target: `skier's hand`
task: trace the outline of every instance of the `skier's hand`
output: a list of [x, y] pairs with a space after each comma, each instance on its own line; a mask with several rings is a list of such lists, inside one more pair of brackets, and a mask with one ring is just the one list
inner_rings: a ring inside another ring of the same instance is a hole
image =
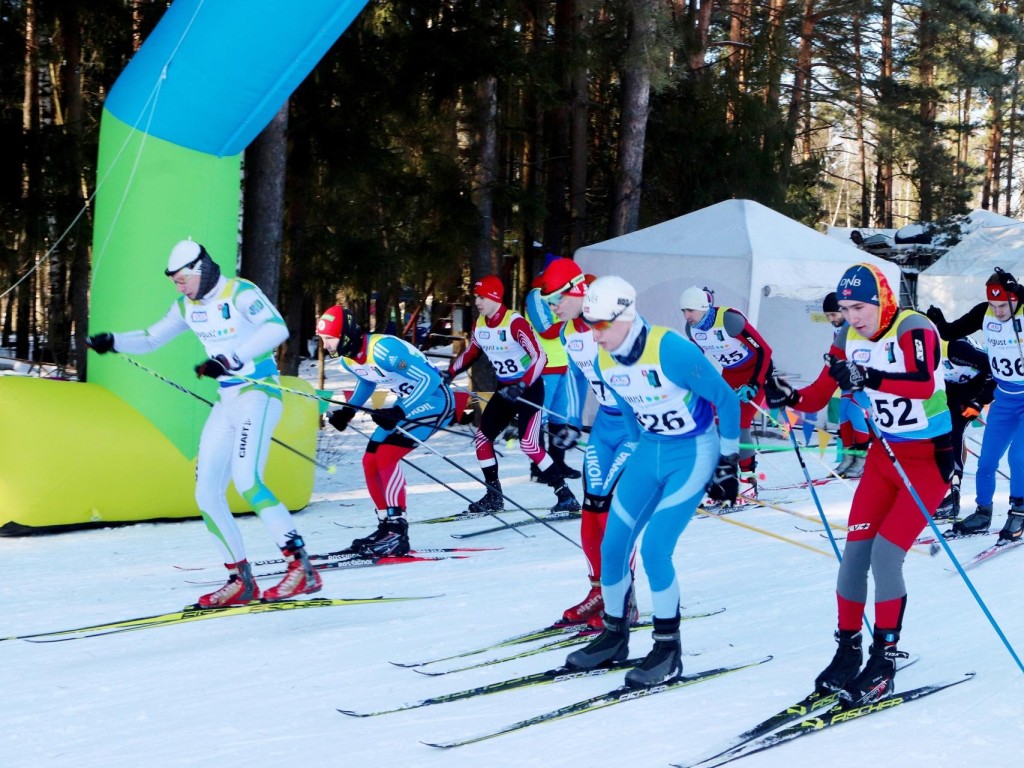
[[786, 407], [794, 407], [799, 401], [800, 395], [784, 378], [773, 375], [767, 378], [765, 384], [765, 400], [768, 407], [776, 409]]
[[857, 391], [865, 389], [863, 388], [877, 389], [881, 382], [881, 374], [877, 370], [861, 366], [848, 360], [840, 360], [833, 357], [829, 367], [829, 373], [842, 390]]
[[565, 424], [559, 430], [552, 435], [551, 440], [553, 445], [557, 448], [564, 450], [570, 450], [576, 446], [582, 433], [580, 429], [572, 425]]
[[756, 381], [752, 381], [735, 389], [738, 398], [741, 403], [747, 403], [753, 401], [757, 397], [759, 386]]
[[933, 305], [930, 305], [925, 313], [929, 320], [930, 320], [937, 325], [945, 324], [944, 312], [940, 308]]
[[385, 430], [393, 430], [397, 426], [399, 422], [405, 419], [406, 415], [400, 406], [395, 405], [388, 408], [378, 409], [369, 414], [372, 421]]
[[347, 405], [330, 412], [326, 416], [327, 420], [333, 427], [339, 431], [344, 431], [356, 413], [356, 410], [350, 406]]
[[971, 400], [962, 407], [961, 414], [962, 416], [968, 423], [979, 417], [983, 408], [976, 400]]
[[525, 386], [520, 382], [516, 382], [516, 383], [503, 386], [498, 390], [498, 394], [503, 398], [512, 403], [516, 402], [522, 395], [525, 390]]
[[108, 352], [114, 351], [114, 336], [110, 333], [100, 333], [95, 335], [91, 336], [86, 339], [86, 345], [92, 349], [98, 354], [104, 354]]
[[711, 499], [715, 501], [727, 502], [731, 505], [735, 504], [739, 489], [739, 459], [738, 454], [721, 455], [712, 477], [706, 487], [706, 491]]
[[438, 371], [438, 373], [444, 386], [450, 386], [452, 382], [454, 377], [450, 370], [441, 370], [443, 371]]
[[195, 366], [195, 371], [197, 378], [208, 377], [215, 379], [229, 374], [242, 368], [242, 363], [236, 357], [233, 364], [225, 355], [221, 354], [210, 358]]

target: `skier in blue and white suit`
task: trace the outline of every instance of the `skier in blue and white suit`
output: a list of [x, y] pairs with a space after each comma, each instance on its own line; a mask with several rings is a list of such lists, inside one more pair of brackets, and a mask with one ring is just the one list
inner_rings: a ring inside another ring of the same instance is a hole
[[706, 492], [714, 499], [734, 503], [739, 487], [739, 398], [697, 346], [672, 329], [649, 325], [635, 312], [636, 290], [619, 276], [600, 277], [588, 287], [582, 311], [600, 348], [594, 371], [611, 391], [623, 412], [634, 414], [638, 446], [626, 465], [615, 492], [602, 545], [602, 587], [605, 609], [605, 631], [584, 648], [569, 655], [566, 664], [573, 669], [591, 669], [627, 659], [630, 628], [626, 612], [630, 599], [630, 555], [642, 531], [647, 528], [640, 550], [653, 596], [654, 647], [648, 656], [625, 676], [627, 685], [639, 688], [670, 682], [682, 676], [679, 628], [679, 589], [671, 557], [677, 541]]

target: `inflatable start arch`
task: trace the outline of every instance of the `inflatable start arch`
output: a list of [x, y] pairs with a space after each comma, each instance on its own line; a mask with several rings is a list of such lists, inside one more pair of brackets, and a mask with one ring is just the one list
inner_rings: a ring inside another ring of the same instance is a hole
[[[97, 171], [90, 332], [144, 329], [165, 313], [177, 294], [162, 272], [172, 245], [189, 237], [204, 244], [227, 277], [236, 274], [242, 152], [362, 9], [367, 0], [176, 0], [119, 78], [104, 105]], [[194, 468], [199, 436], [210, 407], [114, 355], [90, 356], [88, 384], [5, 377], [0, 382], [0, 422], [6, 435], [0, 448], [0, 533], [15, 534], [44, 528], [199, 516], [194, 499]], [[194, 336], [185, 334], [140, 362], [210, 401], [216, 397], [216, 383], [196, 380], [192, 368], [206, 356]], [[304, 507], [312, 494], [313, 463], [275, 444], [267, 465], [266, 481], [291, 510]], [[314, 454], [318, 405], [310, 399], [286, 394], [285, 411], [274, 437], [310, 457]], [[232, 510], [247, 511], [247, 505], [232, 491]], [[313, 389], [297, 379], [284, 379], [285, 387]]]

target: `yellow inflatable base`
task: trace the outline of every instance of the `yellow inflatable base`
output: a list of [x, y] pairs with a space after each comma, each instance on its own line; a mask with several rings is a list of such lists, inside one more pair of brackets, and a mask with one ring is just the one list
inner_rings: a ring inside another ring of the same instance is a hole
[[[115, 395], [98, 385], [4, 376], [0, 380], [0, 519], [0, 535], [17, 535], [45, 529], [197, 517], [201, 516], [194, 499], [195, 457], [185, 457], [146, 418]], [[310, 458], [304, 458], [273, 442], [265, 475], [266, 483], [291, 511], [306, 507], [312, 495], [318, 419], [317, 401], [285, 392], [283, 415], [273, 437]], [[232, 512], [252, 511], [232, 486], [228, 494]], [[284, 378], [282, 385], [313, 394], [312, 386], [300, 379]]]

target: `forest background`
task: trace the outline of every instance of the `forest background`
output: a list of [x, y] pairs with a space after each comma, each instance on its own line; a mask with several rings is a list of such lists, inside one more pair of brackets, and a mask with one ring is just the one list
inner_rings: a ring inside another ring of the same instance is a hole
[[[469, 281], [488, 272], [503, 275], [515, 306], [549, 254], [572, 255], [576, 249], [734, 197], [754, 200], [812, 226], [893, 227], [912, 222], [949, 222], [976, 206], [1016, 217], [1020, 206], [1020, 78], [1024, 55], [1024, 3], [963, 0], [477, 0], [372, 0], [246, 152], [240, 196], [239, 272], [258, 283], [285, 313], [292, 336], [280, 355], [285, 372], [295, 373], [320, 311], [341, 299], [369, 326], [413, 334], [428, 299], [435, 322], [466, 301]], [[54, 363], [69, 376], [84, 378], [98, 126], [107, 92], [170, 3], [163, 0], [0, 0], [0, 347], [14, 357]]]

